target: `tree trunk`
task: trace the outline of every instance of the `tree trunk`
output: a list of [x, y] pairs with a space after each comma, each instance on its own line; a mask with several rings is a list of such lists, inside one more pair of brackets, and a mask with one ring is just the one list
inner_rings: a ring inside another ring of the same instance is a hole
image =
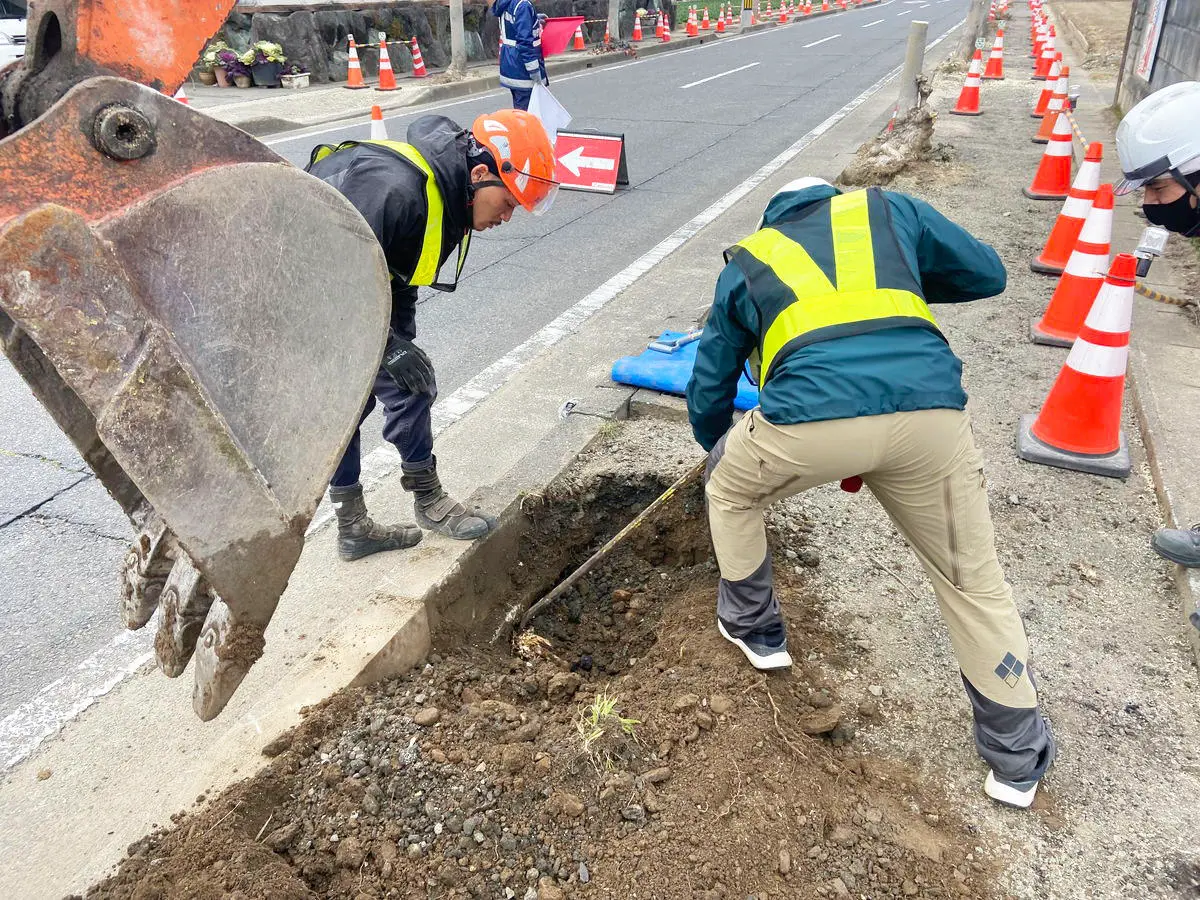
[[955, 58], [968, 62], [974, 53], [976, 39], [983, 36], [986, 26], [986, 17], [989, 4], [989, 0], [971, 0], [971, 4], [958, 46]]
[[453, 79], [460, 79], [466, 76], [467, 58], [465, 42], [465, 30], [463, 4], [463, 0], [449, 0], [449, 11], [451, 31], [451, 60], [447, 75]]
[[615, 43], [620, 41], [621, 37], [620, 32], [619, 16], [621, 0], [609, 0], [608, 5], [608, 29], [611, 40]]

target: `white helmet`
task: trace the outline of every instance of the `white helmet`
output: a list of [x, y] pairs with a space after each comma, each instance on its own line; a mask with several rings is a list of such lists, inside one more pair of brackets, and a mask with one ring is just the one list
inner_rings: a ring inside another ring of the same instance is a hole
[[1128, 193], [1165, 174], [1188, 175], [1200, 170], [1200, 81], [1175, 83], [1156, 91], [1135, 105], [1119, 124], [1116, 135], [1118, 153], [1125, 178], [1115, 188], [1116, 195]]
[[[817, 186], [834, 187], [831, 183], [821, 178], [808, 176], [796, 179], [786, 184], [776, 191], [767, 205], [768, 209], [773, 201], [782, 194], [800, 191]], [[764, 224], [766, 209], [759, 221], [758, 229], [762, 229]]]

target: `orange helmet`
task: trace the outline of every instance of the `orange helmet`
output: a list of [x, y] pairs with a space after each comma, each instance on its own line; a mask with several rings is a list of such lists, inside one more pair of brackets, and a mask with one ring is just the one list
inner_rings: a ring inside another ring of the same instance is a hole
[[535, 215], [540, 215], [551, 207], [559, 185], [554, 179], [555, 159], [553, 147], [541, 122], [537, 117], [525, 111], [516, 109], [503, 109], [496, 112], [482, 115], [476, 119], [472, 127], [472, 134], [477, 142], [487, 148], [495, 160], [502, 180], [523, 207]]

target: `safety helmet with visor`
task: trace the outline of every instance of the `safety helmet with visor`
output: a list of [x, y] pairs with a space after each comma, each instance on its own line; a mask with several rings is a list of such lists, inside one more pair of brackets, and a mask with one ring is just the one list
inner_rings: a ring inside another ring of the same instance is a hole
[[471, 133], [475, 140], [493, 156], [501, 181], [524, 208], [535, 215], [542, 215], [551, 207], [557, 194], [559, 184], [554, 180], [555, 160], [553, 147], [543, 125], [537, 117], [523, 110], [507, 109], [479, 116], [473, 124]]
[[1200, 82], [1191, 81], [1178, 83], [1162, 88], [1136, 104], [1122, 120], [1117, 129], [1117, 147], [1124, 178], [1114, 189], [1115, 194], [1127, 194], [1162, 176], [1169, 176], [1192, 194], [1196, 193], [1192, 179], [1185, 177], [1200, 172]]

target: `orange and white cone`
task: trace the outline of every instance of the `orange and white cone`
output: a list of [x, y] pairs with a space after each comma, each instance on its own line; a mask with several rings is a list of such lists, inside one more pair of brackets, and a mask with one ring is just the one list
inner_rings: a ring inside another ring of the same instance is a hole
[[399, 89], [397, 84], [388, 53], [386, 40], [381, 40], [379, 47], [379, 81], [376, 87], [377, 91], [393, 91]]
[[182, 84], [173, 96], [173, 99], [184, 105], [190, 105], [190, 101], [184, 90]]
[[726, 32], [725, 11], [723, 7], [718, 15], [716, 21], [715, 34], [723, 34]]
[[1017, 451], [1019, 459], [1102, 476], [1125, 478], [1131, 473], [1131, 461], [1121, 425], [1125, 375], [1127, 367], [1137, 260], [1131, 254], [1120, 254], [1114, 259], [1098, 295], [1039, 414], [1023, 416], [1018, 429]]
[[605, 30], [603, 38], [603, 43], [606, 47], [611, 44], [611, 36], [608, 24], [606, 22]]
[[1100, 170], [1103, 151], [1103, 145], [1097, 141], [1088, 145], [1084, 160], [1077, 173], [1064, 203], [1042, 251], [1031, 263], [1031, 270], [1043, 274], [1061, 275], [1078, 240], [1095, 198], [1100, 182]]
[[957, 115], [977, 116], [982, 114], [980, 107], [980, 96], [982, 61], [981, 50], [976, 49], [972, 59], [956, 105], [950, 112]]
[[1047, 79], [1056, 53], [1054, 36], [1051, 34], [1043, 45], [1041, 54], [1038, 60], [1032, 77], [1036, 80], [1042, 80]]
[[982, 77], [989, 80], [1000, 80], [1004, 78], [1003, 60], [1004, 28], [998, 28], [995, 40]]
[[827, 13], [830, 11], [829, 0], [822, 0], [821, 9], [821, 13]]
[[640, 20], [640, 16], [635, 15], [635, 19], [632, 32], [631, 39], [632, 42], [641, 42], [643, 39], [643, 34]]
[[1046, 113], [1037, 132], [1031, 140], [1035, 143], [1047, 143], [1060, 114], [1069, 108], [1068, 96], [1070, 67], [1065, 65], [1061, 67], [1060, 75], [1056, 82]]
[[412, 55], [412, 63], [413, 67], [412, 74], [413, 77], [426, 77], [428, 73], [426, 69], [417, 39], [413, 36], [411, 49]]
[[1057, 81], [1061, 73], [1062, 62], [1060, 57], [1056, 57], [1053, 63], [1046, 83], [1042, 90], [1031, 114], [1034, 118], [1042, 118], [1046, 112], [1051, 98], [1057, 85]]
[[1105, 183], [1099, 187], [1080, 234], [1049, 303], [1041, 319], [1032, 326], [1031, 337], [1034, 343], [1056, 346], [1070, 346], [1075, 339], [1102, 285], [1109, 262], [1113, 209], [1112, 185]]
[[656, 39], [663, 40], [664, 24], [664, 15], [661, 11], [657, 19], [655, 35]]
[[354, 39], [352, 34], [349, 39], [348, 79], [344, 87], [348, 89], [363, 89], [367, 87], [364, 81]]
[[711, 29], [711, 23], [708, 8], [705, 7], [701, 24], [701, 30], [707, 31]]
[[663, 16], [663, 25], [662, 42], [666, 43], [671, 41], [671, 25], [670, 20], [664, 11]]
[[1071, 176], [1072, 154], [1072, 133], [1070, 123], [1065, 115], [1057, 115], [1055, 119], [1054, 129], [1030, 186], [1023, 189], [1023, 193], [1031, 199], [1048, 200], [1063, 200], [1068, 196]]
[[688, 13], [688, 17], [685, 24], [685, 32], [688, 37], [693, 37], [698, 36], [698, 26], [696, 20], [696, 12], [694, 7], [690, 7]]
[[581, 24], [577, 28], [573, 38], [573, 45], [572, 49], [576, 51], [581, 51], [585, 50], [585, 42]]
[[388, 140], [388, 135], [382, 112], [381, 107], [377, 105], [373, 105], [371, 109], [370, 140]]

